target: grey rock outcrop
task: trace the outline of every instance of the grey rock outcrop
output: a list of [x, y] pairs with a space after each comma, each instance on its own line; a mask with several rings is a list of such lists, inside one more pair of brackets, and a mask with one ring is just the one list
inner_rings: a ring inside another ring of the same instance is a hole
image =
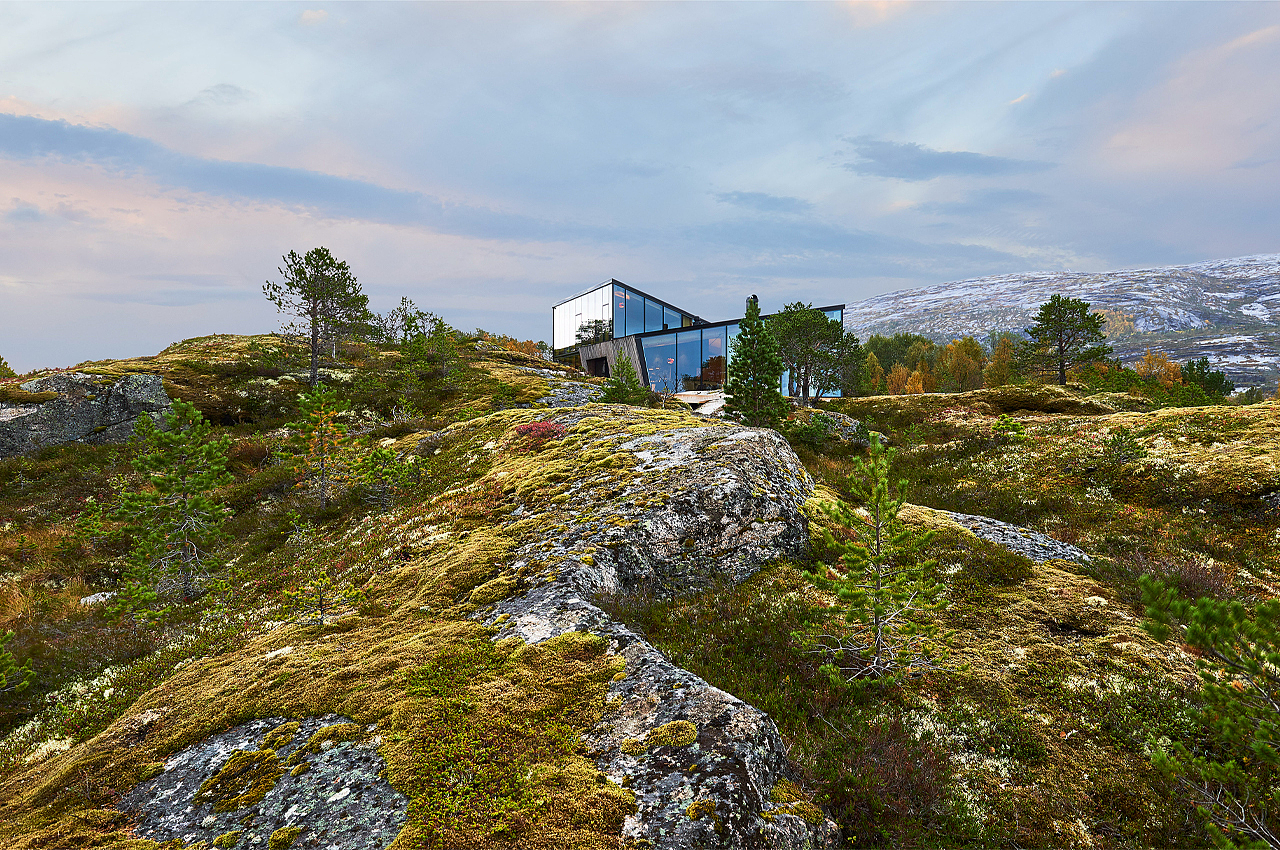
[[[514, 568], [525, 573], [525, 591], [483, 606], [474, 616], [499, 629], [498, 638], [516, 636], [534, 644], [573, 630], [602, 635], [627, 662], [625, 673], [608, 690], [609, 711], [586, 741], [601, 772], [636, 794], [638, 811], [624, 823], [623, 837], [631, 846], [659, 848], [813, 848], [834, 846], [839, 831], [814, 805], [773, 792], [789, 772], [785, 745], [768, 715], [670, 662], [638, 634], [612, 619], [595, 603], [600, 594], [680, 595], [719, 582], [740, 582], [769, 560], [801, 553], [808, 537], [802, 508], [814, 484], [788, 445], [776, 432], [715, 423], [706, 426], [669, 429], [645, 436], [618, 434], [593, 441], [591, 451], [635, 458], [621, 493], [604, 504], [587, 504], [592, 481], [587, 476], [570, 486], [569, 503], [580, 502], [566, 526], [551, 528], [516, 551]], [[551, 420], [569, 426], [600, 411], [598, 407], [554, 415]]]
[[1086, 564], [1091, 562], [1090, 556], [1078, 548], [1029, 529], [983, 516], [964, 514], [939, 510], [938, 512], [973, 532], [976, 537], [995, 543], [1038, 563], [1057, 559]]
[[[291, 846], [345, 850], [384, 850], [395, 838], [406, 820], [407, 799], [381, 776], [386, 764], [376, 750], [382, 739], [373, 730], [353, 725], [348, 719], [332, 715], [286, 724], [286, 718], [269, 718], [247, 722], [182, 750], [165, 762], [163, 772], [133, 789], [121, 801], [120, 808], [136, 814], [135, 835], [161, 843], [177, 840], [188, 846], [202, 840], [209, 847], [219, 836], [238, 832], [234, 846], [266, 849], [276, 830], [298, 829]], [[230, 762], [238, 754], [244, 766]]]
[[58, 397], [36, 404], [19, 404], [0, 409], [0, 458], [11, 457], [36, 451], [46, 446], [76, 441], [97, 444], [122, 443], [129, 439], [139, 416], [150, 416], [159, 424], [171, 404], [159, 376], [143, 374], [128, 375], [115, 380], [74, 372], [63, 372], [42, 377], [21, 384], [21, 389], [29, 393], [57, 393]]

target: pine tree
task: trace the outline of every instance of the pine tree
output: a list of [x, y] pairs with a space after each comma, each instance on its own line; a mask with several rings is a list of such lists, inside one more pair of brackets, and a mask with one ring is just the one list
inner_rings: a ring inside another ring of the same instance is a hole
[[1143, 627], [1159, 642], [1175, 639], [1195, 649], [1201, 682], [1202, 704], [1192, 709], [1192, 716], [1208, 735], [1207, 747], [1193, 749], [1180, 742], [1165, 745], [1152, 741], [1152, 762], [1159, 772], [1176, 781], [1191, 796], [1218, 847], [1280, 848], [1280, 599], [1264, 600], [1250, 612], [1239, 600], [1222, 601], [1205, 596], [1193, 602], [1180, 597], [1175, 589], [1147, 575], [1139, 579], [1148, 618]]
[[732, 344], [725, 391], [725, 411], [748, 425], [758, 427], [773, 427], [786, 414], [788, 406], [779, 389], [785, 366], [777, 342], [761, 318], [758, 301], [753, 295], [747, 302], [746, 315], [739, 325], [739, 334]]
[[[765, 323], [776, 342], [789, 379], [799, 396], [801, 407], [809, 407], [810, 396], [839, 386], [836, 365], [844, 352], [845, 333], [841, 322], [802, 302], [784, 305], [783, 311], [768, 318]], [[852, 354], [859, 357], [860, 353], [855, 349]]]
[[4, 358], [0, 355], [0, 379], [16, 377], [16, 374]]
[[314, 388], [319, 382], [318, 366], [321, 353], [328, 344], [336, 345], [338, 337], [367, 326], [371, 316], [368, 310], [368, 300], [347, 264], [338, 260], [324, 247], [318, 247], [301, 256], [292, 250], [283, 257], [284, 265], [277, 269], [283, 278], [282, 284], [268, 281], [263, 286], [264, 295], [277, 307], [278, 312], [294, 316], [298, 320], [285, 326], [286, 332], [299, 333], [307, 337], [310, 348], [310, 385]]
[[1054, 375], [1060, 385], [1066, 386], [1068, 370], [1076, 366], [1104, 360], [1112, 349], [1104, 341], [1103, 327], [1105, 320], [1103, 316], [1090, 312], [1090, 305], [1085, 301], [1054, 294], [1039, 310], [1033, 326], [1026, 331], [1029, 338], [1022, 348], [1021, 357], [1024, 363], [1045, 373]]
[[300, 407], [305, 419], [290, 425], [299, 431], [297, 438], [302, 450], [295, 469], [300, 479], [299, 485], [312, 480], [318, 487], [322, 507], [327, 508], [335, 486], [347, 480], [348, 473], [346, 428], [338, 417], [349, 409], [350, 403], [339, 399], [336, 390], [328, 389], [322, 384], [300, 398]]
[[230, 512], [214, 496], [216, 490], [233, 480], [226, 468], [230, 436], [213, 437], [211, 425], [192, 404], [178, 399], [166, 417], [166, 429], [150, 432], [150, 451], [135, 458], [134, 468], [147, 477], [148, 489], [122, 493], [117, 515], [124, 520], [135, 541], [134, 577], [148, 582], [147, 566], [156, 569], [162, 586], [179, 585], [183, 601], [196, 597], [196, 576], [212, 548], [221, 540], [223, 523]]
[[341, 608], [366, 599], [366, 593], [348, 583], [336, 583], [327, 572], [321, 570], [294, 590], [284, 592], [285, 607], [299, 624], [323, 626], [329, 617]]
[[640, 382], [634, 367], [627, 356], [619, 356], [615, 363], [611, 376], [606, 382], [601, 400], [606, 403], [619, 403], [637, 406], [644, 405], [649, 397], [649, 392]]
[[915, 674], [935, 667], [946, 654], [929, 615], [945, 606], [944, 587], [929, 576], [937, 562], [918, 562], [918, 555], [931, 540], [932, 532], [916, 534], [897, 517], [905, 501], [900, 494], [905, 482], [899, 482], [895, 496], [889, 476], [894, 453], [871, 434], [868, 463], [858, 458], [848, 480], [850, 491], [863, 502], [865, 516], [843, 502], [820, 504], [822, 512], [836, 525], [854, 531], [854, 539], [837, 539], [828, 527], [822, 530], [826, 546], [840, 554], [840, 567], [834, 579], [824, 572], [805, 572], [805, 577], [818, 588], [834, 593], [846, 608], [845, 620], [859, 627], [851, 636], [822, 635], [816, 651], [829, 659], [823, 669], [832, 676], [851, 680]]

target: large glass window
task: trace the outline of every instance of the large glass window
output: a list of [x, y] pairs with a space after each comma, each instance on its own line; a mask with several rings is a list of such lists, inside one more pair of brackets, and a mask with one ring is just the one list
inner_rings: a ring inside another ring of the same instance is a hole
[[589, 323], [604, 322], [603, 328], [598, 326], [595, 330], [603, 331], [597, 337], [609, 338], [611, 329], [609, 322], [612, 314], [609, 308], [611, 287], [603, 286], [554, 307], [553, 314], [552, 344], [554, 349], [563, 350], [571, 348], [578, 344], [578, 333], [581, 328]]
[[663, 329], [663, 308], [661, 304], [648, 299], [644, 299], [645, 309], [645, 332], [659, 331]]
[[727, 353], [726, 346], [727, 336], [725, 327], [702, 328], [701, 389], [717, 389], [722, 387], [725, 380], [727, 365]]
[[682, 327], [682, 314], [670, 308], [664, 308], [664, 322], [667, 328], [674, 330]]
[[672, 333], [641, 339], [649, 387], [659, 391], [679, 391], [681, 387], [677, 379], [677, 335]]
[[613, 291], [612, 309], [613, 311], [613, 329], [615, 338], [625, 335], [626, 319], [626, 307], [627, 291], [619, 287], [614, 286]]
[[628, 290], [624, 290], [625, 296], [626, 311], [625, 335], [631, 335], [644, 332], [644, 298]]
[[681, 390], [695, 390], [700, 375], [701, 357], [701, 330], [696, 330], [681, 332], [677, 334], [677, 372]]

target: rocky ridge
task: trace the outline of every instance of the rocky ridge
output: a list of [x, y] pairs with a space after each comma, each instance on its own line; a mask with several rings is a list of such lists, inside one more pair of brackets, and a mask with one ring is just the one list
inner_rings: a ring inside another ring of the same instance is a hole
[[1129, 362], [1141, 357], [1147, 346], [1163, 349], [1178, 361], [1204, 356], [1239, 384], [1274, 382], [1280, 375], [1280, 253], [1177, 266], [1092, 273], [1066, 271], [1022, 273], [975, 278], [883, 294], [847, 306], [845, 312], [845, 327], [864, 338], [870, 334], [919, 333], [943, 343], [968, 334], [981, 339], [994, 330], [1019, 332], [1030, 325], [1039, 306], [1055, 294], [1084, 299], [1095, 307], [1116, 310], [1130, 317], [1138, 334], [1113, 340], [1118, 357]]

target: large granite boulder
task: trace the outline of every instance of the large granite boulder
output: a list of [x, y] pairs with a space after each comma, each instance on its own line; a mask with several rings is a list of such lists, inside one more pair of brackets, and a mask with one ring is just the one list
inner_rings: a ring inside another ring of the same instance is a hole
[[[595, 603], [598, 594], [678, 595], [747, 578], [767, 562], [803, 553], [808, 535], [803, 505], [813, 491], [813, 482], [785, 440], [774, 431], [671, 415], [672, 421], [648, 430], [642, 417], [625, 409], [594, 406], [551, 415], [547, 420], [590, 435], [588, 448], [574, 450], [581, 464], [560, 497], [570, 509], [564, 522], [535, 520], [542, 530], [512, 554], [521, 592], [504, 595], [513, 578], [505, 574], [471, 594], [479, 605], [473, 616], [498, 630], [496, 638], [517, 637], [533, 645], [575, 630], [600, 635], [626, 662], [625, 675], [619, 675], [608, 690], [609, 710], [585, 741], [599, 770], [636, 795], [637, 810], [623, 825], [624, 846], [671, 850], [688, 847], [811, 850], [835, 846], [839, 830], [818, 808], [794, 793], [786, 747], [769, 715], [672, 663], [642, 637], [611, 617]], [[606, 410], [634, 425], [627, 429], [590, 428]], [[546, 502], [539, 499], [520, 504], [516, 519], [534, 517]]]
[[140, 416], [149, 416], [160, 425], [171, 404], [159, 375], [133, 374], [115, 380], [74, 372], [62, 372], [31, 380], [20, 385], [20, 392], [8, 394], [18, 403], [0, 404], [0, 459], [37, 451], [46, 446], [75, 442], [99, 444], [122, 443], [129, 439]]

